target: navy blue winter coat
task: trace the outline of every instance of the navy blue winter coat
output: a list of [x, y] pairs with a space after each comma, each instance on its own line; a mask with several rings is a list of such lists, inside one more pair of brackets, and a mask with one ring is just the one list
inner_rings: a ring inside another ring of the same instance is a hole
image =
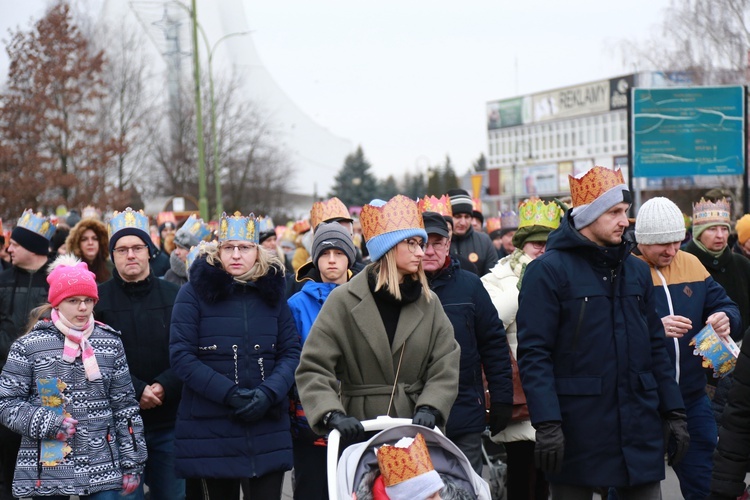
[[461, 353], [458, 394], [450, 413], [446, 427], [446, 436], [451, 437], [481, 432], [486, 428], [486, 416], [484, 390], [482, 378], [482, 365], [484, 367], [492, 402], [512, 404], [513, 394], [510, 359], [505, 330], [488, 293], [477, 275], [461, 269], [455, 257], [451, 257], [450, 265], [428, 277], [430, 288], [436, 293], [454, 329], [455, 338], [461, 348]]
[[561, 473], [548, 475], [550, 482], [596, 487], [604, 485], [618, 487], [637, 485], [664, 480], [664, 444], [661, 415], [684, 406], [667, 351], [663, 326], [657, 313], [652, 281], [648, 266], [630, 254], [632, 244], [624, 243], [614, 247], [600, 247], [573, 229], [569, 213], [557, 229], [550, 234], [545, 253], [530, 263], [526, 269], [519, 297], [518, 326], [518, 363], [533, 425], [550, 421], [561, 421], [565, 440], [564, 458]]
[[[300, 347], [295, 324], [284, 297], [285, 282], [281, 269], [273, 269], [259, 280], [245, 284], [236, 281], [222, 269], [208, 264], [203, 257], [192, 263], [189, 282], [181, 288], [174, 305], [170, 341], [170, 357], [173, 369], [184, 382], [182, 399], [178, 411], [176, 427], [176, 471], [182, 477], [221, 478], [259, 477], [271, 472], [291, 469], [293, 465], [287, 394], [294, 381], [294, 372], [299, 361]], [[249, 388], [260, 387], [272, 400], [272, 407], [260, 421], [250, 424], [235, 420], [226, 400], [236, 387]]]

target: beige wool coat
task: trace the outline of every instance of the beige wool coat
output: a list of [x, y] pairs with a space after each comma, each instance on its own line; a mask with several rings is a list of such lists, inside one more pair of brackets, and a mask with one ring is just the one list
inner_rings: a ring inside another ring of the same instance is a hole
[[[392, 346], [389, 342], [383, 323], [367, 281], [367, 269], [347, 283], [338, 287], [331, 292], [316, 320], [303, 347], [300, 364], [296, 372], [296, 382], [306, 415], [313, 430], [320, 435], [328, 433], [321, 420], [327, 412], [337, 410], [363, 420], [387, 414], [392, 390], [396, 384], [390, 417], [412, 418], [416, 406], [428, 405], [437, 409], [446, 421], [458, 390], [460, 348], [454, 337], [453, 329], [436, 295], [432, 291], [429, 303], [424, 295], [414, 302], [403, 306]], [[403, 355], [397, 382], [396, 375], [403, 349]]]

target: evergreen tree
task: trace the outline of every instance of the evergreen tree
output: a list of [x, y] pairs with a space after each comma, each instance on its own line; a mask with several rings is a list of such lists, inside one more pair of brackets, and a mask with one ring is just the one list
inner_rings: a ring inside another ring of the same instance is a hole
[[386, 201], [400, 193], [400, 191], [395, 179], [391, 174], [385, 180], [380, 183], [379, 190], [379, 197]]
[[421, 172], [415, 175], [411, 175], [408, 171], [404, 176], [402, 193], [407, 196], [413, 199], [423, 198], [427, 192], [427, 185], [424, 174]]
[[378, 194], [378, 184], [377, 180], [371, 172], [371, 164], [366, 160], [361, 146], [358, 146], [357, 150], [346, 157], [343, 167], [335, 177], [335, 183], [332, 190], [328, 196], [330, 197], [337, 196], [347, 207], [357, 206], [361, 206], [371, 201]]
[[450, 157], [446, 154], [446, 161], [445, 166], [443, 170], [442, 181], [442, 193], [446, 193], [450, 189], [459, 188], [459, 182], [456, 174], [451, 162]]
[[475, 173], [476, 172], [483, 172], [487, 170], [486, 158], [484, 154], [483, 155], [483, 151], [478, 158], [474, 162], [472, 166]]

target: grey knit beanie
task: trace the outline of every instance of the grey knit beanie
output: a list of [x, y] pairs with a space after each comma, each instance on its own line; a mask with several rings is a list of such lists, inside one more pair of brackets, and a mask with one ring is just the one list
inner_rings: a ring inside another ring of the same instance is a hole
[[348, 256], [349, 268], [354, 263], [356, 253], [352, 238], [348, 230], [337, 222], [324, 223], [319, 224], [315, 231], [312, 246], [312, 263], [317, 269], [319, 257], [327, 250], [332, 249], [337, 249], [342, 251]]
[[635, 229], [635, 235], [637, 243], [647, 245], [680, 242], [685, 238], [686, 231], [684, 218], [682, 213], [675, 203], [665, 197], [657, 197], [649, 200], [641, 206], [636, 218]]

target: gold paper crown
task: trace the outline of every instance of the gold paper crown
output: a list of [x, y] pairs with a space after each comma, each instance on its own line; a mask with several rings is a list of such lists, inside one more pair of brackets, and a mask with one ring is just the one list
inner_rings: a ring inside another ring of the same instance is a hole
[[135, 228], [140, 230], [147, 235], [149, 234], [149, 221], [143, 210], [134, 211], [131, 207], [127, 207], [123, 212], [114, 211], [113, 215], [108, 224], [108, 234], [111, 241], [113, 235], [117, 232], [125, 228]]
[[614, 170], [600, 166], [596, 166], [587, 172], [579, 179], [569, 175], [569, 183], [573, 206], [576, 207], [589, 204], [608, 190], [618, 185], [625, 184], [621, 169]]
[[379, 448], [377, 452], [378, 463], [386, 488], [434, 470], [427, 445], [421, 433], [417, 433], [412, 443], [406, 448], [400, 448], [388, 445], [384, 445]]
[[712, 224], [730, 224], [730, 205], [725, 198], [712, 202], [701, 197], [700, 201], [693, 205], [693, 226]]
[[379, 235], [403, 229], [424, 228], [422, 216], [417, 203], [404, 195], [396, 195], [381, 207], [368, 204], [364, 205], [360, 214], [360, 221], [365, 239], [369, 240]]
[[420, 212], [424, 212], [429, 211], [438, 213], [443, 216], [448, 216], [452, 217], [453, 214], [449, 195], [444, 195], [439, 198], [432, 196], [426, 196], [418, 201], [418, 207]]
[[481, 198], [472, 198], [472, 207], [474, 211], [482, 212], [482, 203]]
[[310, 212], [310, 224], [312, 228], [316, 228], [321, 222], [330, 221], [330, 219], [344, 219], [351, 220], [351, 216], [342, 201], [336, 197], [333, 197], [328, 200], [314, 203]]
[[531, 199], [522, 203], [519, 207], [519, 222], [518, 229], [530, 226], [543, 226], [551, 229], [555, 229], [559, 226], [561, 218], [563, 214], [561, 209], [558, 204], [553, 201], [545, 202], [539, 199]]
[[491, 217], [487, 219], [486, 220], [486, 227], [487, 233], [491, 233], [494, 231], [500, 230], [501, 228], [501, 219], [498, 217]]
[[292, 229], [297, 235], [302, 234], [310, 230], [311, 226], [309, 221], [307, 220], [298, 220], [300, 221], [295, 222]]

